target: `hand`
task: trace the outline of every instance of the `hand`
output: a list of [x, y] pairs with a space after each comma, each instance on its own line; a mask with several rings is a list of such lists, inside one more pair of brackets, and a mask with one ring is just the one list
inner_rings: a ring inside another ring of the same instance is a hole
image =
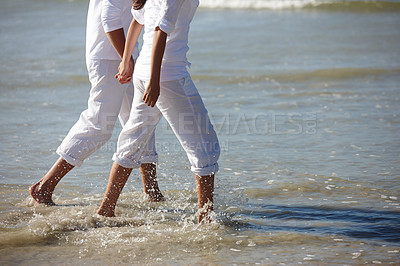
[[145, 91], [143, 98], [143, 100], [148, 106], [153, 107], [154, 107], [158, 98], [160, 94], [160, 87], [159, 82], [152, 82], [151, 79]]
[[115, 77], [121, 84], [125, 84], [131, 82], [134, 68], [134, 63], [132, 59], [131, 59], [128, 64], [126, 64], [122, 61], [119, 66], [118, 71], [119, 69], [119, 73], [116, 74]]

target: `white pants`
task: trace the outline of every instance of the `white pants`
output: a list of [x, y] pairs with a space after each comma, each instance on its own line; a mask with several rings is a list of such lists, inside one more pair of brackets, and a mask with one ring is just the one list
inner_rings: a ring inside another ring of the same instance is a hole
[[[118, 116], [123, 127], [128, 120], [133, 100], [134, 91], [132, 83], [121, 85], [114, 77], [117, 72], [120, 61], [116, 60], [87, 60], [87, 67], [89, 74], [89, 79], [92, 85], [88, 102], [88, 108], [82, 112], [79, 119], [71, 129], [57, 150], [58, 154], [71, 165], [80, 166], [84, 160], [109, 140], [111, 136]], [[153, 133], [148, 144], [149, 149], [144, 149], [141, 160], [144, 163], [157, 163], [157, 154], [155, 150], [154, 139]]]
[[148, 83], [134, 78], [135, 95], [129, 120], [122, 130], [118, 140], [117, 152], [113, 155], [113, 160], [120, 165], [127, 168], [137, 168], [141, 162], [141, 156], [151, 139], [154, 132], [155, 128], [162, 116], [166, 119], [186, 152], [191, 165], [191, 171], [200, 176], [210, 175], [218, 172], [218, 166], [217, 161], [220, 154], [220, 149], [217, 136], [209, 119], [207, 111], [197, 90], [190, 77], [160, 83], [160, 95], [157, 101], [156, 106], [152, 108], [146, 105], [142, 99]]

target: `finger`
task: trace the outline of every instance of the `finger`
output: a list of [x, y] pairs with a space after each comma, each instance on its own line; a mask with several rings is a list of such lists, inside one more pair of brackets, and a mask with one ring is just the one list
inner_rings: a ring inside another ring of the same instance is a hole
[[119, 81], [125, 83], [130, 81], [126, 81], [128, 80], [124, 77], [120, 77], [119, 80]]
[[125, 81], [129, 81], [133, 78], [131, 76], [127, 75], [123, 76], [120, 78]]
[[157, 101], [158, 101], [159, 96], [157, 95], [154, 100], [154, 105], [152, 106], [155, 106]]
[[123, 81], [123, 84], [130, 83], [132, 82], [130, 78], [126, 79]]
[[147, 99], [147, 105], [151, 107], [153, 99], [152, 101], [152, 99], [150, 95]]
[[118, 78], [118, 80], [120, 84], [124, 84], [128, 82], [126, 81], [122, 78], [121, 77], [120, 75]]
[[157, 96], [156, 98], [152, 100], [151, 107], [154, 107], [157, 101]]
[[123, 76], [119, 75], [118, 77], [118, 81], [123, 82], [125, 80]]

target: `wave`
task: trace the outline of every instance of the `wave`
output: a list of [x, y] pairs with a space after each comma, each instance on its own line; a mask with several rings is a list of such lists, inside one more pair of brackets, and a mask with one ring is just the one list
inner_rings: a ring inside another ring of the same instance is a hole
[[212, 81], [219, 84], [223, 84], [227, 85], [231, 84], [254, 83], [270, 82], [275, 84], [286, 83], [309, 82], [336, 82], [348, 80], [359, 79], [397, 78], [400, 74], [400, 69], [365, 68], [329, 68], [325, 69], [321, 69], [305, 71], [301, 71], [282, 73], [270, 73], [254, 75], [233, 75], [228, 77], [218, 73], [215, 75], [192, 75], [192, 78], [202, 81], [203, 80]]
[[319, 9], [329, 11], [359, 11], [363, 12], [368, 11], [368, 12], [377, 11], [400, 11], [400, 1], [370, 1], [328, 0], [200, 0], [200, 7], [207, 8], [218, 8], [241, 9], [267, 9], [274, 10], [297, 9]]
[[322, 69], [307, 71], [302, 71], [291, 73], [278, 74], [270, 75], [271, 78], [278, 80], [282, 82], [293, 82], [316, 81], [340, 81], [352, 79], [366, 79], [364, 78], [374, 79], [382, 77], [397, 77], [400, 73], [400, 69], [392, 69], [370, 68], [353, 68], [332, 68]]
[[371, 239], [395, 243], [400, 242], [400, 234], [397, 229], [400, 224], [400, 216], [398, 212], [349, 207], [315, 206], [289, 205], [291, 206], [268, 204], [270, 205], [256, 205], [251, 208], [244, 209], [237, 213], [242, 219], [247, 221], [247, 226], [263, 231], [270, 232], [277, 232], [281, 231], [304, 234], [304, 233], [322, 236], [327, 235], [340, 235], [356, 239]]

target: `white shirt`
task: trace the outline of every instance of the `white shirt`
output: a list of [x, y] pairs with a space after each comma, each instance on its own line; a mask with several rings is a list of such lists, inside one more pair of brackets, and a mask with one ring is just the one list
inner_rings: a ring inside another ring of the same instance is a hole
[[[132, 4], [132, 0], [90, 0], [89, 4], [87, 20], [86, 39], [86, 59], [93, 59], [122, 60], [108, 39], [106, 33], [122, 28], [123, 28], [126, 36], [132, 17], [131, 10]], [[133, 54], [133, 58], [138, 57], [138, 46], [136, 45]]]
[[160, 82], [165, 81], [174, 80], [189, 76], [187, 69], [190, 64], [187, 59], [186, 54], [189, 49], [188, 44], [188, 39], [189, 27], [199, 4], [199, 0], [147, 0], [145, 6], [140, 10], [132, 10], [133, 17], [139, 23], [144, 25], [143, 44], [140, 54], [135, 66], [134, 75], [137, 78], [144, 81], [149, 81], [150, 77], [150, 70], [151, 54], [154, 32], [157, 26], [168, 35], [164, 54], [162, 62]]

